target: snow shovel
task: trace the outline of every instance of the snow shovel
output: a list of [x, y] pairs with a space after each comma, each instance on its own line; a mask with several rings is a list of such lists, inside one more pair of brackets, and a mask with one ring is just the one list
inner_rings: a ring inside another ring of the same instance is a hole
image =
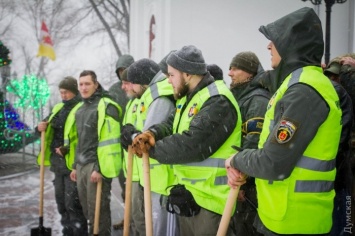
[[51, 228], [45, 228], [43, 225], [43, 202], [44, 182], [44, 166], [45, 146], [45, 131], [41, 131], [41, 140], [40, 167], [40, 192], [39, 211], [39, 226], [31, 229], [31, 236], [51, 236]]
[[217, 233], [217, 236], [225, 236], [227, 233], [231, 217], [232, 217], [232, 211], [237, 200], [238, 195], [240, 187], [239, 185], [236, 189], [231, 188], [229, 193], [228, 197], [219, 226]]
[[96, 198], [95, 211], [94, 225], [93, 234], [94, 236], [98, 236], [99, 234], [99, 220], [100, 216], [101, 200], [102, 184], [102, 180], [101, 178], [99, 182], [97, 182]]
[[143, 162], [144, 182], [144, 196], [145, 214], [146, 234], [146, 236], [153, 236], [152, 217], [152, 210], [151, 197], [150, 178], [150, 171], [149, 156], [147, 153], [143, 153]]
[[132, 181], [133, 161], [133, 151], [131, 145], [128, 146], [127, 171], [126, 183], [125, 196], [125, 205], [124, 218], [124, 222], [123, 235], [125, 236], [129, 236], [130, 221], [131, 207], [131, 203], [132, 195], [131, 197], [132, 191]]

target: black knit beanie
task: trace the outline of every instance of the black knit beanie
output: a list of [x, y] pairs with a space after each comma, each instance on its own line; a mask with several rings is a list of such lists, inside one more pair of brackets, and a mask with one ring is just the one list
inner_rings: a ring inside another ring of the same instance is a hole
[[207, 67], [201, 51], [194, 46], [192, 45], [188, 45], [190, 46], [185, 46], [181, 49], [175, 52], [170, 53], [166, 61], [168, 65], [169, 65], [178, 70], [189, 74], [196, 75], [202, 75], [208, 72], [206, 67]]
[[121, 80], [123, 81], [127, 81], [127, 74], [128, 68], [127, 68], [122, 72], [122, 76]]
[[168, 66], [166, 61], [168, 57], [172, 52], [176, 52], [176, 50], [173, 50], [169, 52], [159, 63], [160, 64], [158, 64], [161, 70], [164, 74], [168, 74], [168, 70], [167, 68]]
[[218, 65], [214, 64], [208, 64], [207, 67], [207, 69], [214, 78], [216, 80], [223, 80], [223, 72], [222, 70]]
[[127, 81], [128, 81], [134, 84], [148, 85], [159, 71], [160, 71], [160, 69], [159, 65], [155, 62], [153, 60], [144, 58], [137, 61], [132, 64], [128, 67], [127, 77]]
[[251, 74], [256, 75], [258, 70], [258, 67], [260, 63], [258, 58], [255, 54], [255, 53], [248, 51], [244, 51], [246, 52], [241, 52], [236, 55], [232, 60], [230, 66], [231, 67], [235, 67]]
[[70, 76], [67, 76], [60, 82], [58, 87], [61, 89], [65, 89], [70, 91], [76, 95], [78, 95], [79, 94], [77, 80], [74, 78]]

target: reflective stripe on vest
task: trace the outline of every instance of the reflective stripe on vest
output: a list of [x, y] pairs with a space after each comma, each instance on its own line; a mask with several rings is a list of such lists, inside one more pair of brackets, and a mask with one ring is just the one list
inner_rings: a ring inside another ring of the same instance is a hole
[[[186, 166], [190, 166], [194, 167], [198, 166], [202, 167], [221, 168], [225, 168], [225, 158], [216, 158], [210, 157], [212, 158], [208, 158], [203, 161], [199, 162], [195, 162], [183, 164]], [[214, 186], [215, 185], [226, 185], [228, 182], [228, 178], [225, 176], [219, 176], [215, 178]], [[192, 179], [182, 178], [182, 180], [190, 181], [192, 185], [199, 181], [204, 181], [207, 179]]]
[[[106, 146], [117, 143], [120, 143], [120, 138], [115, 138], [113, 139], [107, 140], [99, 142], [98, 146], [101, 147]], [[109, 129], [111, 132], [110, 128]]]
[[303, 156], [302, 156], [300, 160], [297, 162], [296, 166], [302, 168], [311, 170], [324, 172], [333, 170], [335, 167], [336, 160], [335, 159], [331, 160], [321, 160], [309, 157]]

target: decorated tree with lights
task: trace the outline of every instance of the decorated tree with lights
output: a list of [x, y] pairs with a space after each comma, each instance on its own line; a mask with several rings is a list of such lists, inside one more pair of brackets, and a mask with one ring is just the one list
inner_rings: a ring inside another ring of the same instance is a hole
[[[30, 127], [20, 120], [20, 117], [15, 108], [35, 107], [39, 109], [38, 103], [47, 101], [49, 96], [48, 85], [41, 80], [38, 80], [32, 76], [27, 76], [20, 81], [16, 80], [7, 83], [7, 77], [2, 74], [2, 83], [3, 85], [0, 91], [0, 154], [15, 152], [22, 148], [26, 144], [34, 142], [39, 137], [36, 137]], [[0, 40], [0, 68], [3, 69], [11, 64], [11, 60], [9, 56], [9, 50]], [[4, 92], [7, 91], [13, 93], [19, 98], [16, 102], [16, 106], [12, 106], [5, 98]], [[36, 82], [37, 87], [33, 89], [32, 84]], [[31, 98], [27, 98], [28, 94], [29, 90]], [[4, 86], [8, 83], [8, 89]], [[47, 95], [42, 97], [43, 93]], [[42, 92], [37, 92], [39, 90]]]
[[34, 75], [25, 75], [20, 79], [12, 79], [6, 87], [7, 92], [14, 94], [18, 99], [12, 104], [16, 108], [25, 110], [28, 109], [32, 109], [36, 112], [37, 118], [40, 118], [39, 110], [46, 104], [47, 104], [50, 94], [48, 85], [46, 79], [42, 78], [38, 78]]

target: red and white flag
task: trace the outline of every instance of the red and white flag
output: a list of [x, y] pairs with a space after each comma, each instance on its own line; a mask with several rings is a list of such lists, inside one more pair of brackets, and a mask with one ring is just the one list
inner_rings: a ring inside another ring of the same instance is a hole
[[49, 34], [48, 28], [47, 27], [44, 21], [42, 21], [42, 23], [40, 35], [41, 39], [37, 55], [37, 57], [42, 56], [48, 57], [49, 58], [54, 61], [56, 58], [55, 52], [53, 47], [53, 43]]

